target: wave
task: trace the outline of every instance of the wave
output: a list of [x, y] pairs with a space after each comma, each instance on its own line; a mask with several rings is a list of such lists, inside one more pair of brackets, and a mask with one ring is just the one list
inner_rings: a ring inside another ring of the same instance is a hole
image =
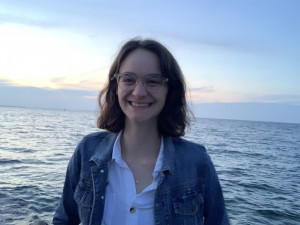
[[9, 159], [0, 159], [0, 164], [18, 164], [23, 162], [21, 160]]

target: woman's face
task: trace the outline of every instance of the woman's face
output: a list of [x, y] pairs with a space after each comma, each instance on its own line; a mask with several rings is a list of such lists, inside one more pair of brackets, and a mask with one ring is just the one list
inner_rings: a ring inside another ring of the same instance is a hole
[[[163, 109], [168, 91], [168, 87], [164, 83], [159, 91], [155, 90], [151, 89], [151, 82], [155, 83], [151, 79], [145, 82], [144, 78], [150, 74], [154, 74], [160, 76], [162, 76], [160, 68], [159, 61], [158, 57], [153, 53], [149, 51], [142, 49], [137, 49], [130, 53], [125, 59], [121, 65], [119, 72], [119, 74], [130, 74], [137, 79], [137, 85], [131, 85], [131, 88], [125, 87], [120, 85], [121, 80], [120, 79], [117, 91], [118, 99], [120, 106], [126, 117], [126, 122], [145, 123], [157, 123], [157, 118], [162, 109]], [[130, 80], [122, 79], [123, 84], [127, 85]]]

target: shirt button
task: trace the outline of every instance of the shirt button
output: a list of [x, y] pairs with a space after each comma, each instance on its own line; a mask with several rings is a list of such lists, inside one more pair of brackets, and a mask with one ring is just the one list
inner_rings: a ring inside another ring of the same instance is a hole
[[131, 214], [134, 214], [136, 211], [137, 210], [133, 207], [131, 207], [129, 211], [130, 211]]
[[104, 170], [102, 169], [101, 168], [100, 173], [104, 173]]

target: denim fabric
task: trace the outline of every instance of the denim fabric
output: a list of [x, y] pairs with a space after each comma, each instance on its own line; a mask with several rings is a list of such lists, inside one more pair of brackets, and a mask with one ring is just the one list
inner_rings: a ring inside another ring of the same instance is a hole
[[[159, 183], [155, 194], [154, 207], [154, 217], [156, 225], [190, 225], [194, 224], [215, 225], [225, 225], [229, 224], [225, 208], [222, 192], [216, 172], [211, 160], [203, 146], [185, 140], [180, 138], [164, 137], [164, 159], [162, 169], [159, 175]], [[105, 132], [98, 132], [85, 136], [77, 147], [69, 163], [66, 176], [62, 197], [56, 210], [53, 220], [53, 224], [75, 224], [92, 225], [101, 224], [104, 208], [105, 192], [109, 167], [111, 162], [112, 150], [117, 134]]]

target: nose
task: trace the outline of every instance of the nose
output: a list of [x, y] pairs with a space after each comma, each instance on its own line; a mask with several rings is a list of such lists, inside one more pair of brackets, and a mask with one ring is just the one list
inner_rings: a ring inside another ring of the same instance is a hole
[[137, 97], [142, 97], [147, 95], [147, 91], [144, 86], [143, 83], [144, 82], [137, 82], [137, 83], [133, 90], [132, 91], [132, 95], [133, 95]]

